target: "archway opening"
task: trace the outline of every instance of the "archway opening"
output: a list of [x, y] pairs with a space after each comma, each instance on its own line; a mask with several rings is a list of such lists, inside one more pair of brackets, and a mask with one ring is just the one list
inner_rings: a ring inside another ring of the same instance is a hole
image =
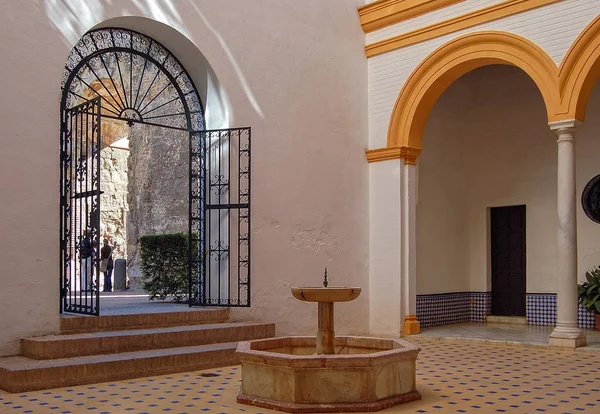
[[[172, 280], [166, 281], [163, 291], [177, 298], [184, 296], [190, 305], [249, 306], [249, 246], [250, 128], [206, 131], [202, 100], [193, 80], [176, 56], [155, 39], [131, 29], [101, 27], [86, 33], [74, 47], [67, 61], [62, 86], [61, 113], [61, 311], [99, 315], [100, 289], [109, 290], [111, 279], [105, 267], [109, 255], [117, 263], [122, 256], [127, 257], [127, 285], [123, 274], [114, 280], [118, 288], [139, 290], [141, 277], [140, 237], [161, 234], [185, 233], [186, 259], [178, 260], [179, 273], [186, 272], [185, 285], [171, 286]], [[170, 266], [162, 271], [169, 274], [177, 264], [168, 258], [161, 259]], [[232, 283], [233, 265], [237, 265], [237, 283]]]
[[432, 109], [425, 126], [423, 137], [424, 150], [418, 160], [417, 246], [417, 315], [422, 327], [461, 322], [486, 322], [486, 316], [541, 317], [528, 311], [527, 304], [530, 295], [551, 293], [554, 285], [547, 282], [556, 278], [556, 138], [547, 126], [547, 111], [537, 86], [525, 72], [513, 66], [493, 65], [473, 70], [456, 80], [441, 96]]

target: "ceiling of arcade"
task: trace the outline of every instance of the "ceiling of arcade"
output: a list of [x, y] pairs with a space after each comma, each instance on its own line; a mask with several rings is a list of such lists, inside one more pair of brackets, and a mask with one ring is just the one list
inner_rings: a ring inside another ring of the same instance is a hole
[[115, 28], [93, 30], [87, 33], [75, 44], [67, 61], [62, 85], [63, 93], [63, 109], [73, 108], [94, 98], [100, 98], [102, 120], [101, 127], [101, 135], [104, 148], [126, 139], [129, 134], [128, 127], [136, 123], [169, 128], [173, 130], [194, 131], [204, 129], [203, 108], [194, 84], [184, 68], [174, 55], [153, 39], [132, 30]]

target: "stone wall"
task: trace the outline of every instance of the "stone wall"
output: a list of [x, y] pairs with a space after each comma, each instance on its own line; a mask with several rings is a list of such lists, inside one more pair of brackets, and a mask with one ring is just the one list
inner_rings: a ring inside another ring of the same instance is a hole
[[126, 237], [127, 229], [127, 221], [128, 205], [127, 201], [128, 181], [127, 160], [129, 156], [129, 151], [121, 148], [105, 147], [101, 152], [100, 186], [103, 193], [100, 200], [101, 212], [100, 235], [102, 241], [106, 238], [110, 240], [114, 250], [113, 258], [123, 258], [127, 256], [127, 241]]
[[188, 135], [184, 132], [145, 125], [134, 125], [130, 130], [129, 144], [130, 148], [130, 156], [128, 160], [128, 197], [129, 211], [127, 219], [127, 271], [131, 289], [138, 289], [141, 275], [139, 267], [139, 237], [145, 235], [179, 232], [188, 232]]

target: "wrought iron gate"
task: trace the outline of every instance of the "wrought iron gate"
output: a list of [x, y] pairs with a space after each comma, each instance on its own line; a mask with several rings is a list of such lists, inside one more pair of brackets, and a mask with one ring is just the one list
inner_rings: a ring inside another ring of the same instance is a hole
[[250, 306], [250, 210], [251, 156], [250, 152], [251, 132], [250, 128], [234, 128], [236, 129], [209, 130], [200, 132], [190, 152], [190, 234], [194, 236], [190, 245], [190, 305], [228, 306], [239, 307]]
[[188, 132], [189, 139], [189, 305], [250, 306], [250, 128], [204, 131], [204, 108], [194, 82], [178, 59], [159, 42], [139, 32], [118, 28], [102, 28], [87, 32], [73, 48], [66, 63], [62, 84], [61, 112], [60, 265], [61, 311], [99, 315], [99, 259], [86, 254], [100, 249], [100, 154], [102, 143], [100, 132], [100, 120], [121, 120], [130, 125], [142, 124]]
[[60, 152], [61, 170], [60, 206], [61, 232], [60, 246], [62, 263], [60, 267], [61, 277], [61, 311], [93, 315], [99, 315], [99, 263], [95, 251], [99, 251], [100, 207], [100, 176], [101, 124], [100, 117], [101, 105], [100, 98], [95, 98], [72, 108], [63, 110], [61, 131], [62, 135]]

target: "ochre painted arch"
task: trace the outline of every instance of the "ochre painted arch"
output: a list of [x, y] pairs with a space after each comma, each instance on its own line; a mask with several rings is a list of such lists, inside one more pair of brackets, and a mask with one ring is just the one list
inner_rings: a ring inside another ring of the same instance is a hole
[[559, 70], [559, 87], [561, 98], [561, 111], [556, 113], [554, 120], [573, 119], [584, 121], [589, 97], [596, 82], [600, 77], [600, 14], [582, 31], [568, 51], [565, 56]]
[[409, 163], [414, 163], [422, 148], [422, 137], [426, 121], [431, 109], [439, 97], [449, 85], [461, 76], [479, 67], [496, 64], [512, 65], [518, 67], [528, 74], [538, 87], [545, 103], [549, 120], [554, 120], [554, 115], [560, 111], [560, 97], [558, 89], [558, 68], [554, 62], [541, 48], [525, 38], [510, 33], [495, 31], [488, 31], [468, 34], [452, 40], [434, 51], [415, 69], [406, 82], [395, 104], [389, 125], [387, 147]]

